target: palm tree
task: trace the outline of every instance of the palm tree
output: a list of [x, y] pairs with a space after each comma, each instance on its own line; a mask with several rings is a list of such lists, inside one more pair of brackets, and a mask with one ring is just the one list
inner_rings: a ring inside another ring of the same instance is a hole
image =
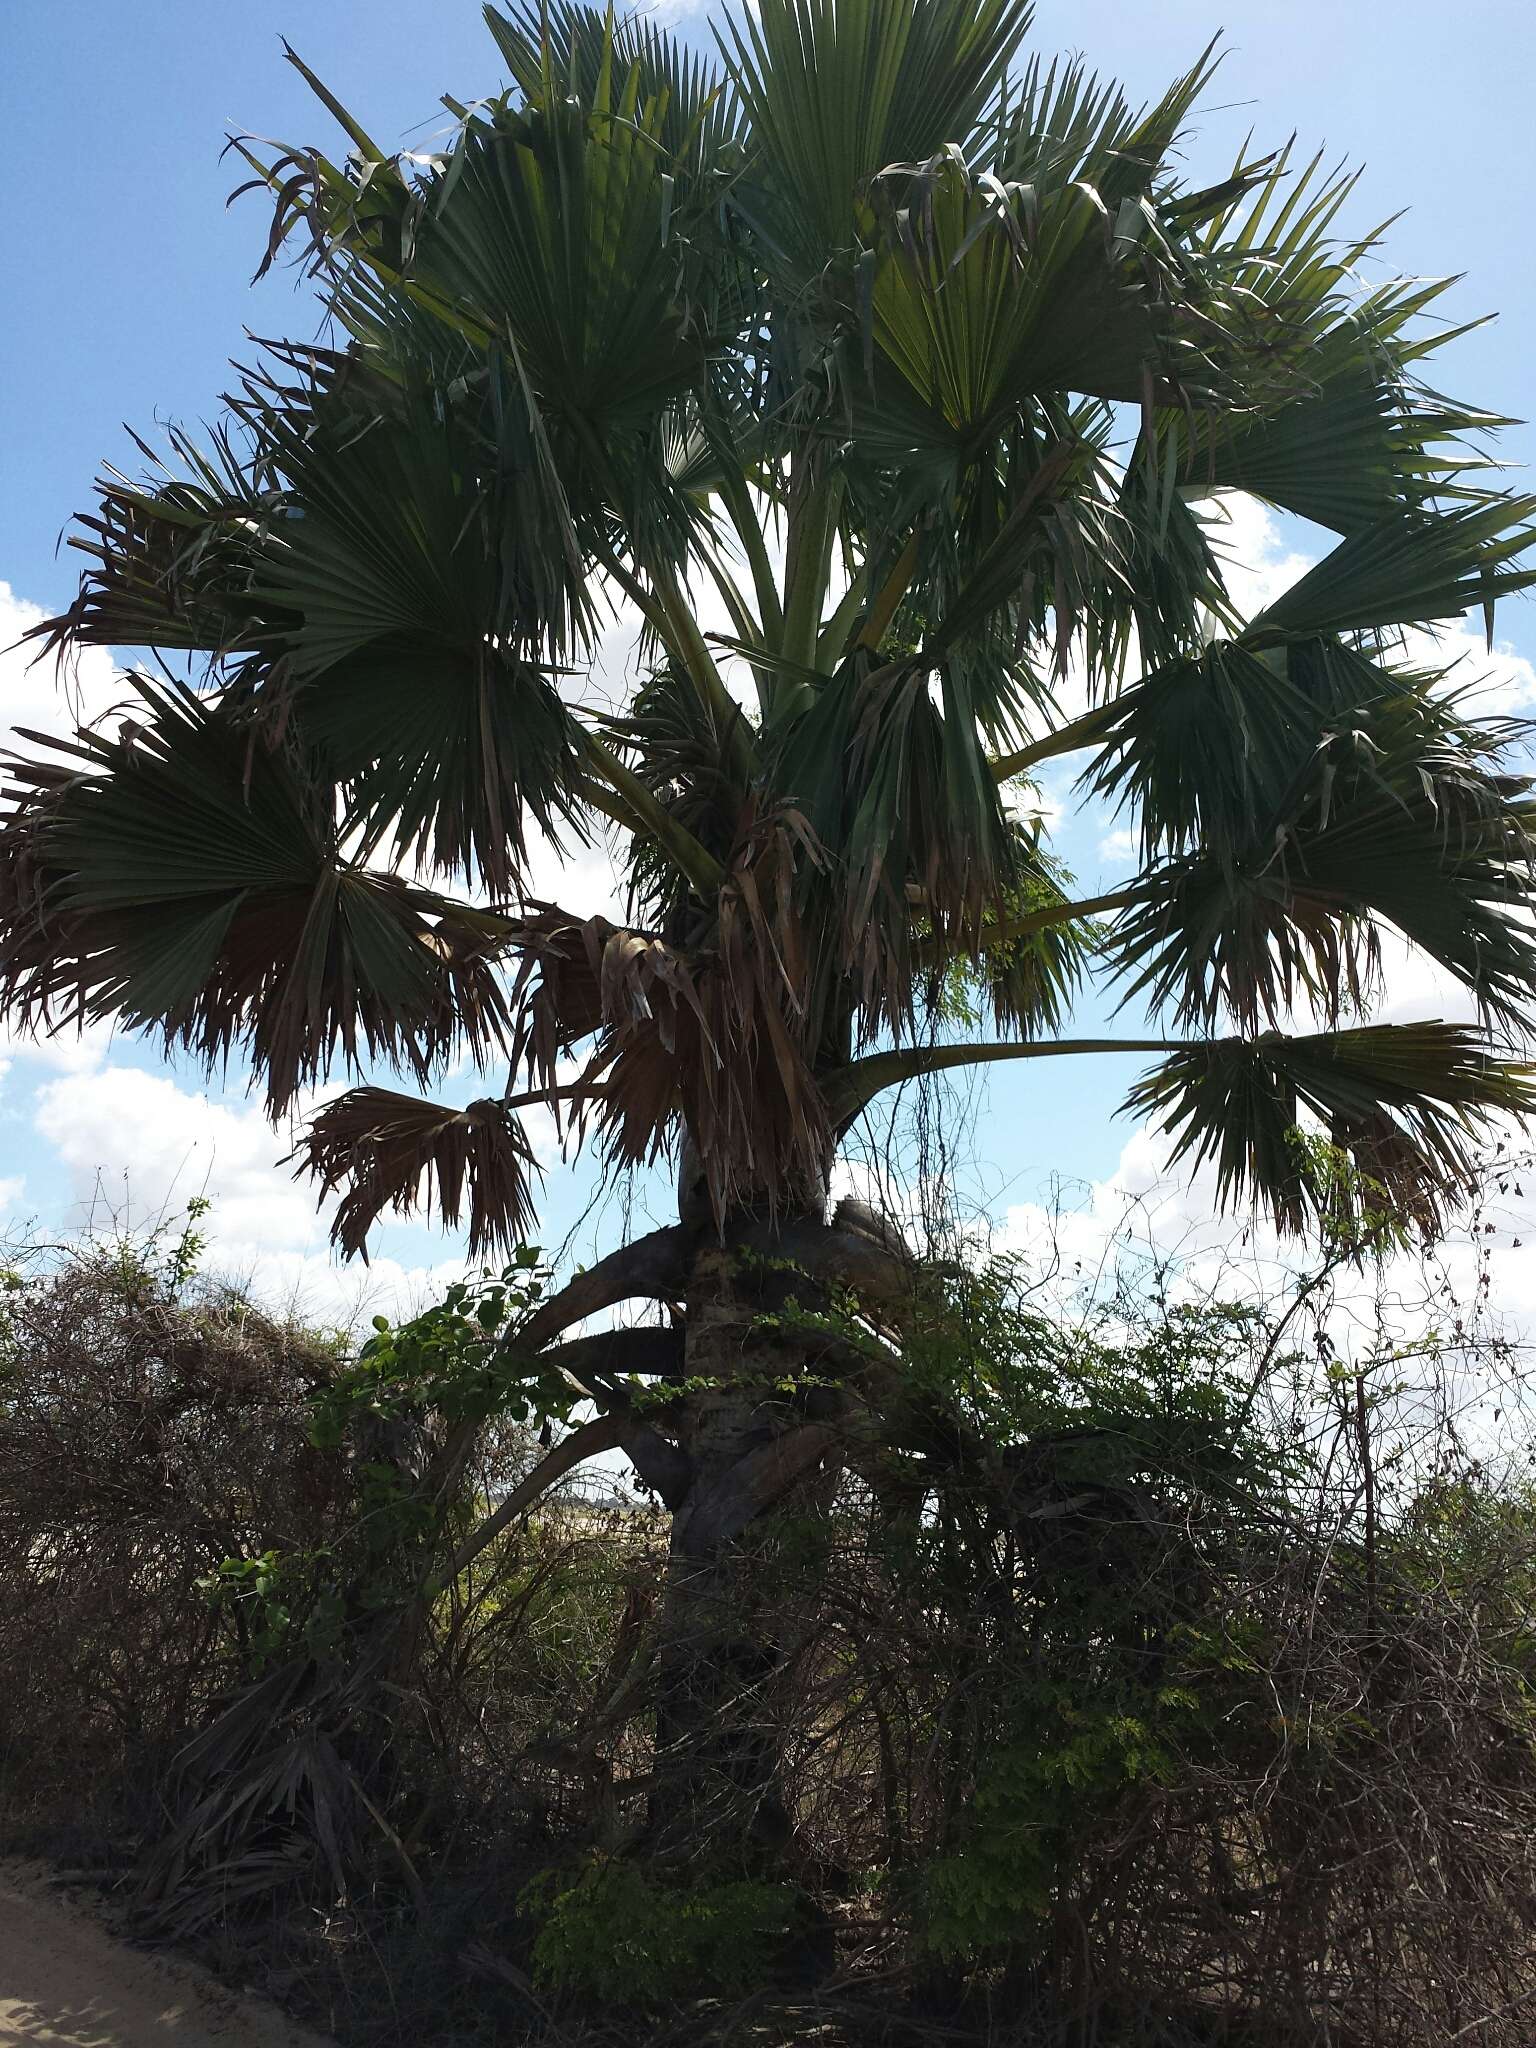
[[[478, 1257], [531, 1231], [536, 1163], [519, 1112], [551, 1106], [616, 1175], [666, 1156], [679, 1166], [679, 1222], [617, 1249], [538, 1306], [505, 1348], [592, 1404], [492, 1525], [595, 1450], [621, 1446], [674, 1514], [659, 1748], [679, 1763], [670, 1811], [707, 1836], [709, 1786], [749, 1791], [773, 1835], [773, 1760], [749, 1705], [776, 1661], [734, 1607], [742, 1549], [889, 1430], [912, 1260], [885, 1220], [828, 1199], [838, 1147], [885, 1090], [965, 1064], [1143, 1050], [1153, 1061], [1129, 1103], [1167, 1126], [1173, 1158], [1214, 1162], [1225, 1199], [1255, 1199], [1298, 1232], [1359, 1200], [1431, 1231], [1465, 1182], [1489, 1121], [1536, 1103], [1517, 1049], [1533, 1009], [1532, 798], [1507, 761], [1520, 736], [1404, 640], [1521, 587], [1535, 501], [1497, 489], [1481, 438], [1501, 423], [1422, 382], [1441, 282], [1356, 280], [1379, 237], [1338, 232], [1354, 180], [1281, 150], [1197, 190], [1179, 176], [1176, 146], [1215, 64], [1210, 51], [1144, 111], [1080, 69], [1027, 57], [1028, 0], [765, 0], [718, 31], [713, 64], [653, 28], [561, 0], [486, 14], [513, 86], [452, 113], [442, 150], [393, 157], [306, 71], [349, 143], [346, 155], [238, 144], [277, 208], [262, 267], [297, 249], [329, 314], [327, 345], [265, 344], [206, 446], [177, 431], [143, 481], [108, 472], [76, 543], [89, 557], [79, 597], [43, 642], [155, 650], [134, 722], [18, 761], [0, 847], [0, 1002], [24, 1026], [119, 1017], [210, 1063], [247, 1058], [276, 1118], [332, 1071], [393, 1066], [422, 1087], [465, 1053], [499, 1085], [465, 1107], [360, 1082], [318, 1111], [300, 1142], [354, 1254], [381, 1213], [429, 1201]], [[1034, 770], [1068, 758], [1140, 828], [1140, 871], [1114, 894], [1078, 901], [1028, 801]], [[1332, 535], [1322, 560], [1254, 618], [1230, 597], [1210, 501], [1244, 490]], [[607, 834], [627, 847], [631, 923], [581, 916], [529, 893], [529, 848]], [[1369, 1024], [1385, 932], [1425, 953], [1474, 998], [1479, 1024]], [[615, 603], [640, 618], [643, 679], [616, 709], [573, 701]], [[1152, 1020], [1149, 1039], [1064, 1036], [1074, 995], [1099, 978]], [[763, 1308], [855, 1301], [863, 1345]], [[571, 1337], [574, 1326], [634, 1301], [667, 1304], [666, 1320]], [[647, 1380], [681, 1383], [668, 1405], [637, 1398]], [[730, 623], [703, 630], [701, 591]]]

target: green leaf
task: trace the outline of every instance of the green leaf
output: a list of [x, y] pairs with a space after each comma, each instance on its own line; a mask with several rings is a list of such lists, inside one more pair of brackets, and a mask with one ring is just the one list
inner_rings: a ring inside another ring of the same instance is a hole
[[1502, 772], [1500, 758], [1521, 735], [1518, 725], [1469, 718], [1460, 696], [1431, 677], [1394, 676], [1345, 647], [1315, 641], [1291, 644], [1277, 670], [1235, 649], [1148, 681], [1096, 771], [1101, 786], [1121, 789], [1142, 805], [1150, 865], [1136, 886], [1140, 899], [1115, 928], [1108, 957], [1130, 989], [1183, 1022], [1211, 1026], [1228, 1013], [1249, 1030], [1280, 1021], [1298, 1000], [1327, 1020], [1368, 1003], [1376, 992], [1381, 926], [1390, 925], [1467, 987], [1488, 1019], [1517, 1033], [1525, 1028], [1536, 986], [1536, 948], [1525, 913], [1536, 846], [1536, 814], [1525, 779]]
[[751, 126], [754, 172], [735, 196], [791, 290], [819, 281], [830, 260], [851, 256], [860, 227], [862, 194], [868, 181], [893, 163], [921, 161], [948, 144], [965, 145], [980, 127], [1030, 19], [1028, 0], [763, 0], [714, 32], [721, 56]]
[[729, 85], [702, 54], [640, 15], [617, 17], [612, 11], [571, 0], [525, 0], [503, 12], [488, 4], [484, 10], [487, 25], [524, 101], [543, 105], [553, 84], [556, 92], [590, 108], [599, 102], [605, 68], [638, 72], [640, 105], [656, 111], [656, 136], [668, 160], [699, 176], [718, 165], [726, 148], [742, 139], [743, 114]]
[[1351, 534], [1253, 620], [1243, 636], [1244, 644], [1259, 649], [1289, 635], [1328, 635], [1369, 632], [1448, 620], [1536, 582], [1536, 569], [1517, 566], [1535, 538], [1536, 496], [1495, 496], [1426, 516], [1398, 516]]

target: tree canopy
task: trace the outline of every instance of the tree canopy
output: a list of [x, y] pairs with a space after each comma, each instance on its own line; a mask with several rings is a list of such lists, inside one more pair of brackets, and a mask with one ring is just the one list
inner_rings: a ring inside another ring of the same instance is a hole
[[[620, 1168], [680, 1154], [688, 1198], [714, 1215], [815, 1209], [839, 1141], [884, 1088], [961, 1063], [1143, 1047], [1155, 1060], [1130, 1100], [1168, 1125], [1174, 1155], [1215, 1161], [1223, 1190], [1304, 1228], [1341, 1185], [1291, 1133], [1314, 1125], [1406, 1216], [1433, 1228], [1492, 1118], [1531, 1107], [1533, 809], [1516, 727], [1404, 637], [1526, 587], [1535, 498], [1508, 491], [1486, 450], [1497, 416], [1438, 394], [1425, 377], [1453, 333], [1431, 320], [1447, 281], [1361, 280], [1382, 234], [1345, 229], [1355, 175], [1252, 147], [1214, 185], [1191, 184], [1179, 148], [1218, 61], [1210, 50], [1143, 109], [1082, 68], [1032, 55], [1025, 0], [765, 0], [716, 27], [713, 52], [569, 0], [486, 16], [511, 85], [451, 112], [442, 147], [393, 155], [307, 71], [345, 149], [238, 143], [276, 211], [260, 268], [295, 256], [324, 301], [325, 339], [263, 343], [208, 435], [173, 432], [137, 481], [109, 471], [74, 541], [89, 557], [79, 597], [42, 644], [153, 650], [132, 721], [18, 759], [0, 842], [0, 1004], [23, 1025], [120, 1017], [211, 1063], [248, 1058], [276, 1115], [335, 1070], [358, 1080], [309, 1124], [301, 1157], [342, 1198], [337, 1234], [356, 1251], [379, 1215], [427, 1200], [480, 1251], [526, 1232], [536, 1163], [519, 1110], [551, 1104]], [[1031, 773], [1068, 757], [1136, 829], [1139, 871], [1111, 896], [1077, 899], [1030, 801]], [[1213, 504], [1237, 490], [1316, 524], [1331, 542], [1316, 566], [1254, 617], [1233, 601]], [[530, 895], [530, 849], [618, 833], [627, 852], [629, 921], [587, 917]], [[1371, 1024], [1385, 933], [1406, 939], [1470, 993], [1478, 1023]], [[626, 701], [595, 710], [578, 686], [619, 603], [643, 622], [638, 678]], [[1074, 998], [1096, 980], [1151, 1019], [1146, 1039], [1067, 1036]], [[466, 1108], [382, 1088], [381, 1063], [426, 1087], [465, 1052], [497, 1085]], [[724, 604], [729, 633], [700, 626], [700, 592]]]

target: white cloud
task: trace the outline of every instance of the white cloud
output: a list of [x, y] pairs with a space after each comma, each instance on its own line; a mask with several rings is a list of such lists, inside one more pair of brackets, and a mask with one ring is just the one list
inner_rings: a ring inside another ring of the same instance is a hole
[[127, 701], [131, 693], [108, 649], [84, 648], [74, 663], [63, 665], [39, 656], [39, 642], [22, 639], [46, 617], [42, 608], [17, 596], [9, 584], [0, 580], [0, 743], [7, 751], [17, 744], [16, 727], [45, 732], [68, 732], [78, 724], [90, 723]]
[[[1036, 1199], [1009, 1205], [992, 1240], [997, 1249], [1021, 1255], [1034, 1273], [1051, 1276], [1063, 1299], [1119, 1266], [1167, 1265], [1175, 1273], [1175, 1294], [1276, 1299], [1287, 1295], [1318, 1256], [1316, 1247], [1280, 1238], [1269, 1219], [1250, 1210], [1222, 1213], [1213, 1169], [1169, 1171], [1167, 1134], [1145, 1123], [1128, 1136], [1113, 1174], [1098, 1182], [1050, 1187]], [[1390, 1304], [1395, 1338], [1407, 1342], [1416, 1328], [1450, 1323], [1452, 1298], [1471, 1317], [1484, 1317], [1519, 1343], [1536, 1338], [1536, 1174], [1515, 1164], [1505, 1176], [1492, 1175], [1485, 1203], [1454, 1220], [1441, 1243], [1424, 1258], [1411, 1250], [1339, 1282], [1333, 1334], [1346, 1356], [1375, 1330], [1377, 1304]], [[1513, 1162], [1529, 1156], [1529, 1137], [1512, 1126], [1505, 1135], [1505, 1156]], [[1482, 1269], [1490, 1276], [1487, 1290], [1478, 1288]]]
[[1116, 866], [1127, 866], [1135, 860], [1140, 841], [1138, 833], [1130, 827], [1116, 827], [1105, 833], [1099, 841], [1098, 850], [1101, 859]]
[[165, 1075], [112, 1064], [46, 1081], [35, 1097], [34, 1129], [69, 1175], [75, 1222], [136, 1232], [179, 1217], [192, 1197], [206, 1196], [213, 1206], [199, 1227], [207, 1237], [206, 1269], [247, 1283], [267, 1304], [295, 1306], [315, 1316], [350, 1325], [365, 1309], [413, 1307], [433, 1297], [464, 1265], [446, 1238], [444, 1258], [429, 1265], [407, 1265], [385, 1254], [366, 1266], [342, 1266], [328, 1248], [329, 1203], [317, 1206], [314, 1183], [296, 1180], [283, 1159], [293, 1140], [284, 1130], [274, 1129], [258, 1106], [219, 1103]]
[[95, 1071], [109, 1054], [115, 1035], [111, 1023], [90, 1024], [82, 1029], [67, 1027], [55, 1033], [34, 1036], [0, 1027], [0, 1079], [16, 1060], [25, 1060], [34, 1068], [57, 1074], [82, 1074]]
[[1536, 668], [1507, 642], [1496, 639], [1490, 649], [1482, 624], [1468, 619], [1457, 620], [1436, 630], [1416, 629], [1404, 634], [1403, 659], [1408, 665], [1438, 670], [1451, 669], [1453, 683], [1469, 689], [1469, 705], [1479, 716], [1528, 714], [1536, 703]]
[[387, 1256], [374, 1256], [369, 1263], [340, 1264], [328, 1254], [230, 1247], [215, 1236], [203, 1263], [205, 1272], [243, 1287], [270, 1312], [289, 1312], [305, 1322], [355, 1330], [376, 1312], [402, 1318], [440, 1300], [447, 1286], [464, 1273], [464, 1260], [455, 1257], [427, 1265], [408, 1265]]
[[89, 1073], [47, 1081], [37, 1092], [34, 1126], [70, 1174], [74, 1201], [87, 1207], [105, 1205], [127, 1224], [141, 1224], [181, 1208], [194, 1196], [207, 1195], [215, 1202], [214, 1223], [219, 1240], [232, 1248], [295, 1249], [323, 1243], [323, 1229], [310, 1194], [295, 1183], [279, 1161], [289, 1146], [255, 1106], [235, 1108], [184, 1089], [170, 1076], [107, 1064]]
[[539, 900], [557, 903], [560, 907], [581, 917], [603, 916], [621, 922], [626, 914], [624, 875], [609, 835], [600, 832], [588, 846], [575, 841], [564, 848], [542, 834], [531, 841], [527, 883], [528, 895]]
[[[709, 0], [653, 0], [653, 4], [640, 10], [647, 21], [662, 27], [693, 19], [705, 11]], [[749, 12], [755, 12], [755, 0], [743, 0]]]
[[1316, 557], [1286, 546], [1275, 514], [1258, 499], [1241, 492], [1224, 492], [1202, 502], [1198, 508], [1208, 521], [1207, 536], [1221, 566], [1229, 593], [1242, 616], [1248, 619], [1268, 606], [1315, 564]]
[[1479, 1021], [1474, 993], [1426, 955], [1391, 932], [1383, 934], [1382, 957], [1383, 993], [1370, 1018], [1375, 1023], [1400, 1023], [1433, 1020], [1471, 1024]]

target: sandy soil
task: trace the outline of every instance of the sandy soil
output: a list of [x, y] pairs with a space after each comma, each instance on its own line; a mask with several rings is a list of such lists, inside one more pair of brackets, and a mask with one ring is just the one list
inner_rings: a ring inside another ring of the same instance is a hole
[[12, 1865], [0, 1867], [0, 2048], [46, 2043], [48, 2048], [188, 2048], [207, 2042], [211, 2048], [328, 2048], [324, 2042], [285, 2020], [273, 2007], [251, 1998], [234, 1996], [194, 1966], [138, 1951], [114, 1939], [100, 1921], [47, 1886], [36, 1871]]

